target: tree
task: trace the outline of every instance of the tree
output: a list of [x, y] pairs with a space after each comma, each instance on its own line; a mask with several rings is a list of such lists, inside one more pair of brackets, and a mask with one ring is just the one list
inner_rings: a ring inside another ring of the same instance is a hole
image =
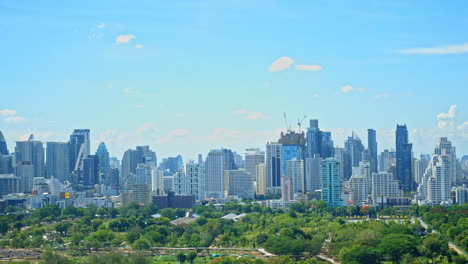
[[396, 234], [390, 234], [383, 238], [381, 243], [377, 246], [382, 255], [394, 262], [399, 262], [404, 254], [410, 254], [415, 255], [417, 242], [414, 237], [410, 235]]
[[143, 239], [139, 239], [133, 244], [133, 248], [136, 250], [145, 250], [149, 249], [150, 246], [147, 240]]
[[192, 251], [188, 253], [187, 256], [187, 261], [191, 264], [193, 264], [194, 261], [197, 256], [197, 253], [193, 251]]
[[62, 234], [62, 235], [66, 235], [68, 231], [72, 226], [74, 224], [67, 222], [63, 222], [65, 223], [60, 223], [55, 226], [56, 231]]
[[343, 264], [354, 263], [379, 264], [381, 258], [379, 253], [373, 248], [368, 246], [356, 246], [355, 244], [355, 246], [344, 248], [340, 251], [339, 257]]
[[56, 253], [49, 249], [48, 248], [41, 256], [41, 261], [38, 263], [43, 264], [70, 264], [71, 262], [71, 261], [63, 256]]
[[184, 263], [186, 260], [187, 256], [182, 252], [178, 252], [176, 255], [176, 260], [177, 258], [178, 263]]

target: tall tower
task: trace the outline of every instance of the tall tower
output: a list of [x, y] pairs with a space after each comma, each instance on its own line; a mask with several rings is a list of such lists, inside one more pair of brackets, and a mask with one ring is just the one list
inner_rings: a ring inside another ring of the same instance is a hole
[[449, 170], [448, 174], [452, 184], [455, 184], [459, 179], [456, 168], [457, 165], [456, 150], [451, 141], [450, 141], [445, 137], [441, 137], [435, 149], [434, 153], [440, 155], [446, 156], [446, 158], [449, 164]]
[[69, 166], [69, 144], [66, 142], [47, 142], [46, 157], [46, 178], [51, 178], [53, 177], [61, 181], [69, 181], [69, 171], [70, 173]]
[[283, 163], [282, 166], [283, 172], [282, 170], [283, 175], [286, 174], [286, 161], [294, 159], [300, 160], [304, 160], [306, 155], [305, 140], [305, 133], [297, 133], [293, 131], [288, 131], [285, 135], [282, 131], [280, 138], [278, 142], [282, 145], [282, 159]]
[[9, 155], [9, 153], [6, 142], [5, 138], [1, 131], [0, 132], [0, 155]]
[[[83, 162], [87, 157], [90, 153], [90, 129], [75, 129], [70, 137], [69, 144], [69, 168], [70, 172], [74, 171], [77, 173], [83, 169]], [[76, 179], [71, 179], [74, 180]]]
[[305, 191], [308, 192], [313, 192], [317, 190], [320, 190], [322, 186], [321, 183], [322, 178], [321, 175], [321, 162], [322, 160], [318, 154], [316, 154], [311, 158], [307, 158], [305, 162]]
[[16, 141], [15, 156], [17, 163], [24, 161], [30, 161], [34, 168], [34, 177], [44, 177], [45, 175], [44, 152], [43, 143], [39, 141], [35, 141], [33, 136], [31, 135], [30, 139], [26, 141]]
[[376, 131], [373, 129], [368, 129], [368, 147], [370, 156], [370, 160], [372, 169], [372, 172], [378, 172], [378, 165], [377, 152], [378, 154], [376, 135]]
[[342, 183], [340, 177], [340, 173], [339, 169], [340, 169], [339, 163], [336, 159], [332, 158], [326, 158], [322, 163], [322, 187], [321, 200], [325, 201], [329, 207], [341, 207], [343, 203], [341, 198], [342, 190]]
[[261, 151], [257, 148], [247, 148], [245, 154], [245, 167], [246, 171], [252, 175], [254, 177], [255, 177], [256, 167], [258, 164], [265, 163], [265, 152]]
[[99, 161], [99, 171], [102, 176], [103, 183], [108, 181], [106, 180], [109, 176], [110, 172], [110, 160], [109, 153], [104, 142], [101, 142], [99, 145], [97, 150], [95, 154], [98, 157]]
[[407, 192], [415, 190], [415, 185], [412, 173], [412, 144], [408, 143], [408, 131], [406, 125], [397, 125], [396, 134], [396, 177], [401, 183], [402, 190]]
[[224, 171], [227, 170], [234, 170], [238, 168], [235, 165], [232, 151], [227, 149], [218, 149], [209, 151], [205, 164], [205, 187], [206, 197], [211, 198], [224, 198], [225, 195], [224, 190], [225, 192]]
[[331, 136], [331, 132], [324, 132], [319, 129], [319, 124], [318, 120], [310, 120], [310, 127], [308, 128], [306, 141], [307, 157], [311, 158], [315, 155], [319, 155], [323, 158], [333, 157], [334, 149], [333, 142]]
[[267, 143], [266, 148], [266, 181], [267, 191], [271, 193], [279, 193], [281, 190], [281, 180], [283, 163], [282, 160], [282, 145], [278, 143]]
[[286, 164], [287, 170], [286, 176], [292, 179], [294, 188], [294, 193], [300, 194], [304, 194], [305, 193], [304, 174], [304, 161], [302, 160], [298, 160], [295, 158], [291, 159], [293, 160], [288, 160]]

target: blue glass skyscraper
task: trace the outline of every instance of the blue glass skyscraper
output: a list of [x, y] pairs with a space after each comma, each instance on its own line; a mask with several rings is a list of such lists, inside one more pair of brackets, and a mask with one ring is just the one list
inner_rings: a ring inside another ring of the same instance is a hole
[[401, 183], [402, 190], [406, 192], [415, 190], [415, 185], [412, 173], [412, 144], [408, 143], [408, 131], [406, 125], [397, 125], [396, 134], [396, 177]]

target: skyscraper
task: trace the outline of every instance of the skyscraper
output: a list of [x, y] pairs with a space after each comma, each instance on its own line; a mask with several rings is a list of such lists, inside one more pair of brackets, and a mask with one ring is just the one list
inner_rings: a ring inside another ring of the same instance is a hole
[[95, 154], [98, 157], [99, 161], [99, 172], [101, 175], [102, 180], [106, 183], [110, 173], [110, 160], [109, 153], [104, 142], [101, 142], [99, 145], [97, 150]]
[[451, 166], [449, 156], [445, 155], [434, 154], [431, 159], [425, 172], [419, 189], [420, 193], [418, 194], [423, 194], [422, 198], [425, 198], [425, 202], [429, 203], [433, 205], [438, 205], [442, 203], [452, 204], [451, 189], [452, 184], [451, 175]]
[[286, 162], [295, 158], [297, 160], [304, 160], [306, 155], [305, 141], [305, 137], [304, 133], [297, 133], [293, 131], [288, 131], [285, 135], [282, 131], [278, 142], [282, 145], [282, 163], [283, 161], [282, 168], [282, 173], [286, 175]]
[[19, 191], [25, 193], [30, 193], [32, 190], [33, 182], [35, 177], [34, 176], [34, 166], [31, 161], [18, 161], [16, 165], [16, 175], [19, 179]]
[[424, 175], [425, 171], [428, 166], [429, 162], [426, 158], [421, 155], [422, 156], [418, 159], [414, 160], [414, 167], [413, 165], [414, 171], [414, 175], [416, 184], [420, 184]]
[[364, 146], [362, 142], [358, 136], [353, 132], [352, 136], [347, 139], [345, 143], [345, 149], [342, 162], [344, 162], [343, 167], [344, 171], [343, 176], [344, 176], [344, 180], [348, 180], [351, 177], [352, 173], [352, 167], [356, 167], [359, 166], [359, 162], [361, 161], [363, 156], [362, 153], [364, 150]]
[[295, 158], [292, 159], [287, 161], [286, 164], [286, 172], [287, 170], [286, 176], [292, 179], [293, 183], [293, 185], [294, 193], [299, 194], [304, 194], [305, 192], [304, 179], [304, 161], [302, 160], [298, 160]]
[[336, 159], [332, 158], [328, 158], [323, 161], [321, 166], [322, 172], [322, 187], [321, 200], [325, 201], [329, 207], [341, 207], [343, 203], [341, 198], [342, 190], [342, 182], [340, 178], [339, 163]]
[[265, 152], [261, 151], [257, 148], [247, 148], [245, 152], [245, 167], [246, 171], [252, 175], [254, 178], [256, 171], [256, 167], [258, 164], [265, 163]]
[[231, 150], [225, 149], [217, 149], [209, 151], [205, 164], [205, 197], [212, 198], [224, 198], [225, 194], [224, 170], [234, 170], [238, 168], [235, 165], [233, 155]]
[[244, 169], [239, 169], [235, 170], [225, 170], [224, 174], [225, 190], [228, 196], [236, 196], [240, 198], [246, 199], [250, 199], [250, 200], [254, 199], [254, 183], [253, 176]]
[[256, 166], [255, 181], [255, 193], [258, 195], [265, 195], [267, 191], [267, 187], [266, 183], [267, 179], [266, 168], [266, 164], [262, 163]]
[[282, 168], [283, 164], [282, 159], [282, 145], [278, 143], [267, 143], [266, 148], [266, 168], [267, 192], [274, 193], [279, 193], [281, 190], [281, 184]]
[[7, 147], [6, 141], [1, 131], [0, 132], [0, 174], [9, 174], [14, 173], [13, 164], [14, 160], [13, 156], [9, 154]]
[[2, 132], [0, 130], [0, 155], [9, 155], [9, 153], [6, 142], [5, 138]]
[[15, 156], [17, 163], [24, 161], [30, 161], [34, 168], [34, 177], [44, 177], [45, 175], [44, 152], [43, 143], [39, 141], [34, 141], [32, 134], [29, 140], [25, 141], [16, 141]]
[[331, 136], [331, 132], [324, 132], [319, 129], [319, 124], [318, 120], [310, 120], [310, 126], [307, 131], [307, 137], [306, 142], [307, 148], [307, 158], [311, 158], [315, 155], [319, 155], [323, 158], [333, 157], [334, 148], [333, 143]]
[[401, 183], [402, 190], [407, 192], [415, 190], [415, 185], [412, 173], [412, 144], [408, 143], [408, 131], [406, 125], [397, 125], [396, 134], [396, 177]]
[[378, 165], [377, 152], [378, 154], [376, 135], [376, 131], [373, 129], [368, 129], [368, 146], [370, 158], [371, 168], [372, 168], [372, 172], [378, 172]]
[[402, 194], [398, 181], [395, 178], [392, 173], [384, 172], [377, 173], [372, 173], [371, 180], [371, 199], [374, 204], [382, 203], [385, 196], [386, 197], [400, 197]]
[[456, 148], [453, 146], [451, 141], [449, 141], [447, 137], [441, 137], [435, 149], [434, 153], [440, 155], [446, 156], [446, 158], [449, 164], [449, 169], [450, 171], [448, 172], [451, 183], [451, 184], [455, 184], [456, 182], [460, 180], [459, 174], [457, 172], [457, 167]]
[[75, 129], [70, 137], [69, 146], [69, 168], [70, 172], [76, 169], [82, 169], [83, 161], [90, 153], [90, 129]]
[[83, 162], [83, 170], [82, 174], [83, 180], [83, 184], [86, 186], [92, 186], [100, 183], [99, 174], [99, 160], [97, 156], [95, 155], [88, 155], [88, 156]]
[[46, 178], [51, 178], [53, 177], [61, 181], [65, 181], [69, 180], [69, 144], [66, 142], [47, 142], [46, 157]]
[[294, 200], [294, 192], [293, 181], [291, 178], [284, 176], [282, 176], [281, 179], [281, 194], [282, 200], [284, 203], [288, 203], [293, 200]]
[[184, 172], [187, 179], [186, 181], [187, 187], [187, 195], [193, 195], [196, 200], [203, 200], [205, 197], [205, 166], [202, 164], [198, 164], [193, 162], [189, 162], [184, 165]]
[[151, 151], [148, 146], [137, 146], [135, 150], [130, 149], [124, 152], [124, 155], [122, 159], [122, 170], [120, 182], [121, 186], [126, 189], [131, 188], [131, 185], [135, 183], [136, 167], [137, 169], [138, 164], [143, 164], [151, 166], [156, 166], [156, 156], [155, 152]]
[[321, 189], [321, 162], [322, 160], [318, 154], [316, 154], [311, 158], [307, 158], [305, 162], [305, 191], [308, 192], [313, 192]]

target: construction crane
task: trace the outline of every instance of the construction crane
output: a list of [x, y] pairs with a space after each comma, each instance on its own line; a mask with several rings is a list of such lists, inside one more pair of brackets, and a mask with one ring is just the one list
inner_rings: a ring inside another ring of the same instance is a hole
[[304, 116], [301, 121], [300, 119], [299, 121], [299, 117], [298, 120], [298, 124], [297, 122], [298, 126], [299, 131], [297, 132], [301, 133], [301, 126], [303, 122], [307, 116], [305, 114]]
[[283, 111], [285, 122], [287, 132], [289, 132], [291, 128], [291, 127], [288, 123], [286, 113], [284, 112]]

